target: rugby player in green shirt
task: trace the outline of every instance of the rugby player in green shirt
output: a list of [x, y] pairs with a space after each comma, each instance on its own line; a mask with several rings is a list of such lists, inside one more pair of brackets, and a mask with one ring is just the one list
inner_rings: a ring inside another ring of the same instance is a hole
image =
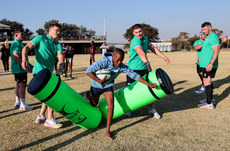
[[203, 83], [203, 79], [202, 72], [200, 67], [200, 63], [199, 63], [201, 51], [203, 43], [205, 39], [205, 36], [203, 32], [201, 31], [199, 34], [200, 39], [195, 41], [194, 44], [194, 48], [197, 52], [197, 60], [196, 65], [197, 63], [197, 73], [201, 80], [202, 84], [200, 89], [195, 91], [195, 93], [200, 94], [205, 92], [205, 87]]
[[[130, 47], [130, 54], [128, 62], [128, 67], [134, 71], [135, 72], [142, 76], [152, 71], [149, 60], [148, 61], [147, 54], [147, 50], [149, 49], [156, 55], [160, 57], [168, 64], [170, 63], [170, 60], [162, 53], [161, 53], [159, 49], [153, 46], [150, 42], [148, 38], [143, 35], [143, 29], [141, 25], [140, 24], [136, 24], [132, 26], [132, 28], [134, 37], [131, 42]], [[150, 104], [149, 110], [149, 114], [153, 116], [154, 118], [158, 119], [162, 118], [161, 117], [158, 113], [155, 108], [155, 102], [154, 102]], [[128, 85], [135, 81], [127, 76], [127, 80], [126, 85]], [[126, 116], [131, 116], [131, 113], [127, 113]]]
[[[27, 84], [27, 76], [28, 70], [30, 71], [32, 70], [28, 64], [27, 67], [23, 69], [21, 65], [22, 59], [22, 50], [24, 46], [22, 42], [24, 39], [24, 35], [22, 31], [20, 30], [15, 30], [14, 33], [14, 40], [11, 45], [10, 49], [11, 59], [11, 71], [13, 75], [14, 73], [16, 84], [15, 90], [16, 100], [15, 105], [15, 109], [18, 109], [22, 111], [27, 111], [32, 109], [32, 107], [31, 107], [25, 103], [25, 92]], [[28, 60], [28, 57], [24, 59]]]
[[[22, 53], [22, 66], [25, 70], [27, 67], [27, 63], [26, 58], [28, 51], [34, 48], [35, 52], [35, 62], [33, 70], [33, 74], [35, 75], [36, 74], [40, 71], [46, 68], [53, 72], [53, 69], [58, 56], [59, 66], [58, 72], [59, 74], [63, 73], [63, 50], [61, 45], [56, 39], [60, 33], [61, 24], [54, 22], [49, 25], [49, 31], [48, 35], [41, 35], [37, 36], [33, 39], [23, 48]], [[45, 126], [53, 128], [58, 128], [62, 127], [62, 124], [61, 124], [54, 119], [53, 114], [54, 110], [49, 107], [48, 108], [48, 119], [46, 119], [45, 114], [47, 107], [48, 106], [43, 103], [42, 102], [42, 107], [40, 113], [37, 117], [35, 122], [38, 123], [44, 123]]]
[[199, 101], [203, 104], [198, 104], [198, 107], [206, 109], [214, 109], [214, 103], [215, 101], [213, 97], [213, 89], [212, 78], [214, 78], [218, 67], [218, 56], [220, 51], [219, 40], [218, 36], [212, 31], [212, 27], [211, 23], [207, 22], [205, 22], [201, 25], [202, 31], [205, 35], [206, 36], [204, 42], [203, 41], [200, 57], [200, 62], [199, 60], [201, 71], [202, 71], [203, 81], [205, 86], [207, 99], [203, 100], [203, 102]]

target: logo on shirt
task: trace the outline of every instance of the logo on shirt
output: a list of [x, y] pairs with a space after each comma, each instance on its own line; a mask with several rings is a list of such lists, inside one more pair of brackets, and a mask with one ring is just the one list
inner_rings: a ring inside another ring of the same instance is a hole
[[117, 73], [118, 71], [118, 69], [115, 69], [115, 70], [112, 71], [115, 72]]

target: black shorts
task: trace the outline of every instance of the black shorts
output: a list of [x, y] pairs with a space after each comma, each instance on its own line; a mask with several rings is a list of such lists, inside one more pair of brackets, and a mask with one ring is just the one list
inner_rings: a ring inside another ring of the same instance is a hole
[[65, 58], [65, 62], [67, 63], [71, 63], [72, 65], [72, 62], [73, 58]]
[[[144, 70], [132, 70], [135, 72], [141, 76], [141, 77], [148, 73], [148, 70], [146, 69]], [[126, 85], [130, 85], [131, 83], [135, 82], [135, 80], [130, 78], [128, 75], [127, 78]]]
[[201, 68], [198, 64], [197, 66], [197, 72], [198, 74], [202, 72]]
[[14, 74], [15, 78], [15, 81], [18, 83], [27, 83], [27, 73], [20, 73], [18, 74]]
[[209, 72], [206, 71], [206, 68], [200, 68], [202, 72], [203, 76], [203, 78], [208, 78], [210, 76], [212, 78], [214, 78], [216, 73], [217, 69], [214, 68]]
[[98, 88], [95, 88], [91, 86], [90, 91], [92, 95], [93, 96], [98, 97], [105, 92], [109, 92], [112, 91], [113, 93], [113, 87], [106, 88], [102, 89]]

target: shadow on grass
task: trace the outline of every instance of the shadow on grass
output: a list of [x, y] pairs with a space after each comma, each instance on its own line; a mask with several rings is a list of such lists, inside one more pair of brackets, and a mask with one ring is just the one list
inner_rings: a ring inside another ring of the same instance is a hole
[[11, 72], [5, 72], [4, 74], [0, 74], [0, 76], [12, 75], [11, 74]]
[[[18, 110], [13, 108], [11, 109], [3, 111], [0, 111], [0, 114], [8, 112], [15, 110]], [[30, 106], [38, 105], [42, 103], [34, 103], [32, 104], [27, 104]]]
[[11, 88], [0, 89], [0, 91], [4, 91], [11, 90], [15, 89], [15, 87], [9, 87]]
[[[192, 88], [191, 88], [184, 91], [178, 94], [173, 94], [166, 97], [156, 103], [157, 105], [157, 109], [160, 114], [164, 114], [164, 113], [177, 111], [190, 109], [195, 108], [197, 108], [197, 104], [200, 102], [198, 101], [206, 98], [206, 93], [202, 94], [196, 94], [194, 91], [199, 89], [200, 87], [201, 86], [197, 86]], [[229, 83], [230, 79], [230, 76], [227, 77], [219, 80], [213, 80], [214, 90], [218, 88], [224, 84]], [[214, 96], [214, 98], [216, 101], [218, 103], [223, 100], [229, 95], [230, 91], [230, 87], [227, 87], [220, 95], [216, 96]], [[184, 88], [178, 88], [176, 91], [183, 89]]]
[[[58, 144], [56, 144], [45, 149], [43, 150], [45, 151], [56, 150], [64, 147], [76, 141], [81, 138], [86, 136], [99, 130], [105, 128], [106, 122], [106, 120], [102, 120], [98, 128], [92, 130], [90, 129], [87, 130], [69, 139], [68, 140]], [[76, 127], [78, 126], [71, 128], [67, 130], [65, 130], [59, 133], [43, 138], [25, 145], [19, 147], [12, 150], [13, 151], [15, 151], [25, 149], [29, 147], [31, 147], [50, 140], [63, 135], [77, 130], [81, 128], [80, 127]], [[124, 129], [139, 123], [149, 119], [151, 117], [147, 117], [147, 116], [130, 124], [117, 129], [111, 132], [114, 135], [118, 133]], [[119, 121], [123, 119], [124, 118], [117, 118], [119, 119], [115, 119], [112, 124], [114, 124]], [[67, 121], [67, 123], [69, 123], [70, 124], [72, 122]], [[64, 123], [63, 123], [64, 125], [66, 124]]]
[[[196, 86], [196, 87], [191, 88], [184, 91], [178, 94], [176, 94], [170, 95], [158, 102], [157, 103], [157, 108], [160, 114], [163, 114], [168, 112], [172, 112], [176, 111], [185, 110], [198, 107], [196, 106], [199, 100], [200, 100], [202, 96], [203, 95], [198, 95], [193, 92], [198, 89], [200, 86]], [[44, 149], [45, 151], [52, 150], [56, 150], [68, 145], [81, 138], [106, 127], [106, 121], [107, 120], [103, 119], [100, 124], [98, 128], [91, 130], [87, 130], [61, 143], [53, 145], [48, 148]], [[122, 130], [139, 123], [147, 120], [151, 118], [150, 116], [146, 116], [147, 114], [147, 107], [144, 107], [135, 111], [134, 111], [131, 117], [132, 118], [144, 116], [143, 118], [136, 121], [130, 124], [126, 125], [111, 132], [114, 136]], [[56, 134], [43, 138], [25, 145], [21, 146], [12, 150], [15, 150], [13, 151], [25, 149], [26, 148], [31, 147], [40, 143], [43, 143], [54, 138], [80, 129], [79, 127], [74, 127]], [[214, 87], [217, 88], [226, 83], [229, 83], [230, 79], [230, 76], [226, 77], [226, 78], [219, 80], [213, 82]], [[217, 101], [218, 102], [219, 102], [229, 96], [230, 91], [230, 87], [226, 89], [218, 96]], [[115, 86], [114, 86], [116, 90], [121, 88], [125, 86], [125, 82], [120, 82], [122, 83], [115, 84]], [[114, 124], [124, 119], [124, 116], [118, 118], [113, 120], [112, 124]], [[187, 82], [185, 81], [180, 81], [174, 84], [175, 85]], [[72, 123], [68, 121], [66, 122], [67, 126], [72, 124]], [[183, 89], [184, 88], [178, 88], [176, 91]], [[82, 92], [81, 95], [85, 95], [85, 92]]]
[[[95, 132], [106, 127], [106, 121], [104, 118], [99, 125], [98, 128], [91, 130], [90, 129], [85, 131], [82, 133], [75, 136], [68, 140], [50, 147], [43, 150], [49, 151], [47, 150], [55, 150], [63, 147], [66, 146], [79, 139], [90, 134], [90, 133]], [[25, 149], [32, 146], [37, 145], [41, 143], [43, 143], [47, 141], [63, 135], [77, 130], [81, 128], [79, 127], [76, 126], [76, 127], [68, 129], [56, 134], [43, 138], [25, 145], [21, 146], [17, 148], [13, 149], [13, 151]], [[128, 127], [136, 124], [145, 120], [149, 119], [149, 117], [146, 117], [142, 119], [134, 122], [126, 126], [120, 128], [112, 132], [112, 133], [116, 133], [115, 134], [124, 129]], [[126, 82], [122, 82], [114, 85], [115, 89], [115, 90], [124, 87], [125, 83]], [[61, 123], [63, 124], [63, 128], [72, 125], [73, 123], [69, 121], [65, 121], [67, 122]], [[112, 124], [114, 124], [117, 122], [118, 122], [123, 119], [121, 116], [120, 118], [114, 119]], [[82, 96], [87, 92], [84, 92], [80, 93]], [[64, 117], [60, 117], [58, 119], [62, 118]]]
[[52, 135], [49, 136], [38, 140], [25, 145], [19, 147], [12, 150], [12, 151], [16, 151], [28, 148], [29, 147], [33, 147], [31, 146], [37, 145], [41, 143], [55, 138], [63, 135], [77, 130], [81, 128], [79, 127], [73, 127], [73, 128], [66, 130], [63, 131], [59, 133]]
[[[15, 108], [3, 111], [0, 111], [0, 114], [12, 111], [14, 111], [18, 110], [18, 112], [13, 113], [6, 115], [0, 117], [0, 119], [12, 116], [16, 115], [21, 114], [32, 111], [33, 110], [37, 110], [35, 109], [41, 108], [41, 103], [39, 102], [40, 103], [28, 104], [28, 105], [33, 107], [33, 109], [29, 111], [20, 111], [17, 109], [13, 109]], [[38, 106], [35, 106], [36, 105]]]

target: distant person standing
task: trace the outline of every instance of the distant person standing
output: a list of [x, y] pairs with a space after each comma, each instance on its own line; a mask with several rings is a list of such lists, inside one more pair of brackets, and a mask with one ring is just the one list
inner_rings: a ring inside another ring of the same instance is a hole
[[203, 32], [201, 31], [199, 34], [200, 39], [195, 41], [194, 45], [194, 49], [197, 51], [197, 63], [196, 61], [197, 67], [197, 73], [201, 80], [202, 84], [200, 89], [195, 91], [195, 93], [200, 94], [205, 92], [205, 85], [204, 87], [202, 72], [200, 66], [200, 56], [203, 43], [205, 39], [205, 36]]
[[[150, 42], [147, 37], [143, 36], [143, 29], [141, 25], [140, 24], [136, 24], [132, 26], [132, 29], [134, 37], [131, 42], [130, 47], [130, 53], [128, 63], [128, 67], [134, 71], [135, 72], [142, 76], [152, 71], [149, 60], [148, 61], [147, 54], [147, 50], [149, 49], [153, 52], [158, 56], [161, 57], [168, 65], [170, 62], [170, 61], [164, 54], [160, 52], [160, 50], [153, 46]], [[154, 102], [150, 104], [149, 109], [149, 114], [153, 116], [157, 119], [160, 119], [161, 117], [158, 113], [155, 108], [155, 102]], [[129, 85], [135, 81], [127, 76], [127, 80], [126, 85]], [[127, 113], [126, 116], [131, 116], [131, 113]]]
[[72, 74], [72, 68], [73, 62], [74, 52], [75, 54], [74, 50], [70, 44], [69, 49], [66, 53], [65, 56], [65, 69], [66, 67], [65, 72], [65, 77], [67, 77], [68, 66], [69, 66], [70, 78], [73, 79]]
[[1, 58], [4, 68], [5, 73], [6, 72], [9, 72], [9, 59], [10, 53], [9, 49], [6, 48], [5, 44], [2, 44], [1, 53], [2, 53]]
[[95, 54], [96, 48], [94, 44], [94, 41], [91, 41], [90, 54], [90, 65], [95, 62]]
[[[27, 83], [27, 72], [32, 70], [28, 64], [27, 67], [23, 69], [21, 65], [22, 59], [22, 50], [24, 46], [22, 43], [24, 36], [23, 32], [21, 30], [17, 30], [15, 31], [14, 32], [14, 40], [11, 45], [10, 49], [11, 59], [11, 71], [13, 75], [14, 73], [16, 84], [15, 90], [16, 100], [15, 105], [15, 109], [18, 109], [22, 111], [27, 111], [32, 109], [33, 108], [26, 104], [25, 99], [25, 94]], [[24, 58], [26, 59], [28, 63], [28, 57]]]
[[102, 48], [102, 55], [105, 55], [103, 54], [107, 52], [107, 48], [108, 50], [109, 48], [106, 42], [103, 42], [103, 43], [100, 48], [101, 50]]
[[[69, 49], [69, 45], [67, 43], [66, 47], [64, 43], [62, 43], [63, 54], [64, 64], [64, 73], [65, 73], [67, 72], [66, 61], [65, 57], [66, 59], [66, 53]], [[64, 74], [60, 77], [66, 76], [64, 77], [68, 77], [67, 76], [66, 74], [64, 76]]]
[[[35, 52], [35, 62], [33, 70], [33, 75], [35, 75], [39, 72], [44, 69], [47, 69], [51, 71], [49, 72], [53, 72], [54, 66], [57, 59], [58, 58], [59, 65], [59, 69], [57, 71], [58, 75], [59, 74], [63, 73], [63, 50], [61, 44], [56, 40], [60, 32], [61, 25], [60, 24], [56, 22], [52, 22], [49, 26], [49, 30], [48, 35], [41, 35], [37, 36], [34, 38], [23, 48], [22, 53], [22, 66], [25, 70], [27, 66], [27, 63], [26, 58], [28, 51], [34, 48]], [[54, 110], [46, 105], [46, 104], [42, 103], [42, 105], [40, 113], [37, 117], [35, 121], [37, 123], [44, 123], [45, 126], [52, 128], [58, 128], [62, 127], [62, 124], [61, 124], [55, 119], [53, 114]], [[48, 107], [48, 117], [46, 120], [45, 113]]]

